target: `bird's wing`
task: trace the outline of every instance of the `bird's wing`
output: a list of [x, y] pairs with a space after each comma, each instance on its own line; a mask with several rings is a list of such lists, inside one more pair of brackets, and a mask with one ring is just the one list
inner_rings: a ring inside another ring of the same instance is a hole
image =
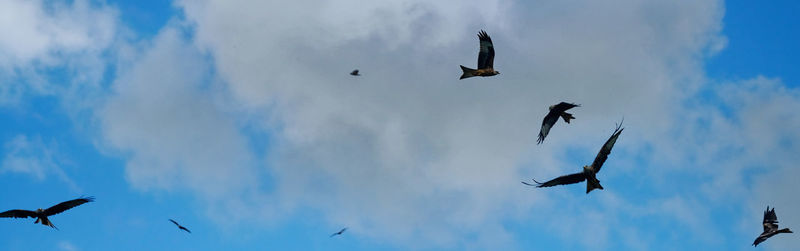
[[765, 234], [767, 232], [776, 231], [778, 228], [777, 222], [778, 223], [777, 217], [775, 213], [774, 208], [770, 209], [768, 205], [767, 208], [764, 212], [764, 215], [762, 223]]
[[63, 202], [44, 210], [44, 214], [47, 216], [55, 215], [72, 208], [85, 203], [89, 202], [94, 201], [94, 197], [87, 197], [85, 198], [80, 198], [68, 201]]
[[546, 182], [542, 183], [535, 180], [533, 182], [537, 183], [537, 187], [550, 187], [558, 185], [564, 185], [577, 183], [581, 182], [585, 180], [585, 175], [581, 172], [582, 173], [577, 173], [561, 176]]
[[559, 114], [565, 111], [575, 107], [579, 107], [581, 105], [577, 104], [564, 102], [560, 102], [560, 103], [554, 106], [553, 111], [557, 111], [557, 114]]
[[189, 233], [191, 233], [191, 231], [186, 228], [182, 226], [179, 226], [179, 229], [183, 230]]
[[551, 109], [548, 114], [544, 117], [539, 134], [539, 136], [537, 140], [537, 144], [541, 144], [549, 133], [549, 131], [552, 127], [558, 120], [560, 114], [555, 112], [555, 109]]
[[181, 227], [181, 225], [172, 219], [169, 219], [169, 221], [176, 225], [176, 226]]
[[480, 48], [478, 60], [478, 69], [493, 68], [493, 62], [495, 53], [491, 39], [485, 31], [481, 30], [478, 34], [479, 39], [480, 43]]
[[14, 210], [10, 210], [0, 213], [0, 217], [5, 218], [28, 218], [26, 217], [36, 218], [37, 216], [36, 212], [27, 210], [21, 210], [18, 209]]
[[620, 134], [625, 128], [621, 128], [623, 122], [620, 122], [612, 135], [606, 142], [600, 150], [592, 164], [595, 173], [599, 172], [599, 171], [611, 152], [612, 149], [616, 141]]
[[344, 232], [348, 229], [346, 228], [342, 228], [344, 229], [340, 230], [339, 234], [345, 233]]

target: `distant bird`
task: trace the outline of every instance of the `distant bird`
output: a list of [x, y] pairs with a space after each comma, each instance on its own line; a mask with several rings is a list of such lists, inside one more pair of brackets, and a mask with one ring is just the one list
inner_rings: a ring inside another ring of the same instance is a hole
[[357, 69], [353, 70], [350, 74], [350, 75], [355, 76], [361, 76], [359, 73], [359, 71], [360, 70]]
[[493, 69], [493, 62], [495, 55], [495, 53], [491, 39], [485, 31], [482, 30], [478, 33], [478, 37], [480, 42], [480, 49], [478, 59], [477, 69], [473, 69], [460, 65], [463, 72], [460, 78], [461, 79], [477, 76], [487, 77], [496, 75], [501, 73]]
[[570, 123], [570, 119], [576, 119], [572, 114], [565, 112], [568, 110], [575, 107], [580, 107], [580, 105], [571, 103], [561, 102], [559, 104], [553, 105], [549, 107], [549, 113], [544, 117], [537, 142], [537, 144], [541, 144], [549, 133], [549, 132], [553, 125], [557, 122], [560, 116], [566, 123]]
[[773, 207], [770, 211], [769, 205], [767, 208], [764, 212], [763, 223], [762, 221], [763, 227], [763, 233], [758, 236], [754, 241], [753, 246], [755, 246], [771, 237], [780, 233], [794, 233], [788, 228], [778, 230], [778, 221]]
[[595, 189], [599, 189], [603, 190], [603, 188], [596, 177], [596, 173], [598, 173], [611, 151], [617, 139], [624, 128], [621, 128], [623, 122], [620, 122], [617, 126], [612, 136], [608, 139], [599, 152], [591, 166], [584, 166], [582, 172], [561, 176], [549, 181], [542, 183], [535, 180], [536, 185], [524, 182], [521, 182], [526, 185], [540, 187], [549, 187], [559, 185], [564, 185], [578, 183], [586, 180], [587, 182], [586, 194]]
[[7, 211], [0, 213], [0, 217], [7, 218], [25, 218], [29, 217], [38, 219], [33, 224], [39, 223], [57, 229], [47, 217], [50, 216], [61, 213], [67, 210], [77, 206], [85, 203], [94, 201], [94, 197], [88, 197], [84, 198], [82, 197], [80, 198], [63, 202], [51, 207], [44, 210], [40, 208], [35, 211], [23, 210], [18, 209], [12, 210]]
[[334, 237], [334, 236], [343, 234], [347, 229], [346, 227], [337, 232], [330, 235], [330, 237]]
[[172, 219], [169, 219], [169, 221], [170, 221], [176, 225], [180, 230], [183, 230], [189, 233], [191, 233], [191, 231], [181, 225]]

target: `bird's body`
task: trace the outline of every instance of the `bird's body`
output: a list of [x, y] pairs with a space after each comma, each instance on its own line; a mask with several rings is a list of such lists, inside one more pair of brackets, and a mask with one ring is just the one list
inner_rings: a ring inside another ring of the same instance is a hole
[[169, 219], [169, 221], [176, 225], [180, 230], [183, 230], [189, 233], [191, 233], [191, 231], [186, 228], [178, 223], [174, 220], [173, 219]]
[[572, 114], [565, 112], [568, 110], [575, 107], [580, 107], [579, 104], [568, 103], [564, 102], [560, 102], [559, 104], [553, 105], [549, 107], [549, 111], [547, 115], [543, 119], [537, 142], [537, 144], [541, 144], [549, 133], [550, 130], [557, 121], [560, 116], [566, 123], [570, 123], [570, 120], [576, 118]]
[[34, 211], [26, 210], [14, 209], [16, 210], [10, 210], [0, 213], [0, 217], [11, 218], [28, 218], [26, 217], [36, 218], [34, 224], [39, 223], [43, 225], [48, 226], [55, 229], [59, 229], [48, 219], [48, 217], [62, 212], [77, 206], [85, 203], [94, 201], [94, 197], [85, 197], [63, 202], [46, 209], [42, 209], [40, 208]]
[[782, 233], [794, 233], [788, 228], [778, 229], [778, 220], [773, 207], [770, 211], [769, 205], [767, 206], [762, 223], [763, 228], [763, 232], [759, 235], [755, 241], [754, 240], [753, 246], [757, 246], [760, 243], [775, 235]]
[[357, 69], [353, 70], [350, 74], [350, 75], [355, 76], [360, 76], [359, 71], [360, 70]]
[[595, 177], [608, 157], [617, 139], [623, 130], [621, 122], [615, 130], [611, 137], [608, 139], [599, 152], [591, 165], [584, 166], [582, 172], [565, 175], [558, 177], [546, 182], [539, 182], [535, 180], [536, 185], [525, 182], [521, 182], [526, 185], [540, 187], [549, 187], [559, 185], [564, 185], [577, 183], [587, 181], [587, 186], [586, 193], [588, 193], [595, 189], [603, 190], [603, 188], [600, 184], [599, 180]]
[[500, 73], [493, 69], [493, 62], [495, 53], [491, 39], [485, 31], [481, 30], [478, 34], [478, 36], [480, 43], [480, 49], [478, 59], [477, 69], [473, 69], [460, 65], [463, 72], [460, 78], [461, 79], [478, 76], [485, 77], [497, 75]]

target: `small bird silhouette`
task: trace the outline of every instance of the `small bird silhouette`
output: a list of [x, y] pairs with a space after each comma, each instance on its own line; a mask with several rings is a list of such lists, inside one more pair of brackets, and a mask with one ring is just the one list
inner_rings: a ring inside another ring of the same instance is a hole
[[359, 73], [359, 71], [360, 70], [357, 69], [353, 70], [350, 74], [350, 75], [355, 76], [361, 76]]
[[343, 234], [347, 229], [346, 227], [337, 232], [330, 235], [330, 237], [334, 237], [334, 236]]
[[570, 114], [565, 111], [575, 107], [579, 107], [581, 105], [563, 102], [562, 102], [555, 105], [550, 106], [548, 114], [544, 117], [537, 142], [537, 144], [541, 144], [549, 133], [549, 132], [553, 125], [557, 122], [560, 116], [566, 123], [570, 123], [570, 120], [576, 118]]
[[0, 213], [0, 217], [7, 218], [25, 218], [29, 217], [38, 219], [33, 224], [40, 223], [43, 225], [49, 226], [58, 230], [48, 218], [50, 216], [61, 213], [67, 210], [77, 206], [85, 203], [94, 201], [93, 197], [80, 198], [63, 202], [51, 207], [44, 210], [40, 208], [35, 211], [25, 210], [18, 210], [20, 209], [11, 210]]
[[180, 230], [183, 230], [189, 233], [191, 233], [191, 231], [181, 225], [172, 219], [169, 219], [169, 221], [170, 221], [176, 225]]

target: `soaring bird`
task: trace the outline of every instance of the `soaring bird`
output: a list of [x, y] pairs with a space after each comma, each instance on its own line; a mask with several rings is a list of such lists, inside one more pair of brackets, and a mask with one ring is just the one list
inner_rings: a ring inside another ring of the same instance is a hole
[[346, 227], [337, 232], [330, 235], [330, 237], [333, 237], [334, 236], [343, 234], [347, 229]]
[[63, 202], [53, 206], [44, 210], [40, 208], [35, 211], [23, 210], [18, 209], [12, 210], [7, 211], [0, 213], [0, 217], [11, 218], [25, 218], [29, 217], [38, 219], [33, 224], [40, 223], [43, 225], [49, 226], [53, 228], [59, 229], [46, 217], [61, 213], [67, 210], [77, 206], [85, 203], [94, 201], [94, 197], [82, 197], [80, 198]]
[[758, 236], [755, 240], [753, 244], [755, 246], [771, 237], [780, 233], [794, 233], [788, 228], [778, 230], [778, 221], [773, 207], [770, 211], [769, 205], [767, 208], [764, 212], [763, 223], [762, 221], [763, 227], [763, 233]]
[[548, 114], [544, 117], [537, 141], [537, 144], [541, 144], [549, 133], [549, 132], [553, 125], [557, 122], [560, 116], [566, 123], [570, 123], [570, 119], [576, 119], [572, 114], [565, 112], [568, 110], [575, 107], [580, 107], [580, 105], [571, 103], [561, 102], [558, 104], [550, 106]]
[[357, 69], [353, 70], [350, 74], [350, 75], [355, 76], [360, 76], [359, 71], [360, 70]]
[[493, 69], [493, 62], [495, 55], [495, 53], [491, 39], [485, 31], [481, 30], [478, 34], [478, 36], [480, 43], [480, 49], [478, 59], [478, 69], [473, 69], [460, 65], [463, 72], [460, 78], [461, 79], [477, 76], [487, 77], [496, 75], [501, 73]]
[[172, 219], [169, 219], [169, 221], [170, 221], [176, 225], [180, 230], [183, 230], [189, 233], [191, 233], [191, 231], [181, 225]]
[[588, 193], [595, 189], [599, 189], [603, 190], [603, 188], [596, 177], [596, 173], [600, 171], [601, 167], [608, 157], [617, 139], [624, 128], [621, 128], [623, 122], [620, 122], [612, 135], [606, 142], [600, 150], [591, 166], [584, 166], [582, 172], [561, 176], [546, 182], [542, 183], [535, 180], [536, 185], [524, 182], [521, 182], [526, 185], [540, 187], [549, 187], [559, 185], [564, 185], [577, 183], [587, 180], [587, 186], [586, 193]]

